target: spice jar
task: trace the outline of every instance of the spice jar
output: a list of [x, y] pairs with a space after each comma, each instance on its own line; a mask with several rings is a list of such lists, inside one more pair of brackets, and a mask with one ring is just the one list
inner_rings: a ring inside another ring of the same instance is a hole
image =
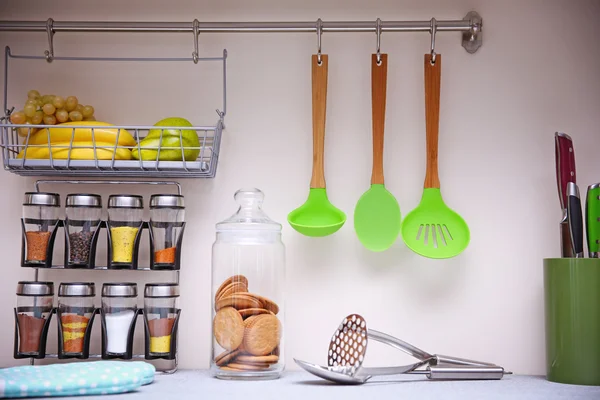
[[17, 306], [15, 310], [15, 321], [17, 328], [15, 338], [15, 358], [33, 357], [38, 358], [44, 358], [45, 354], [46, 341], [49, 323], [52, 315], [54, 287], [52, 282], [28, 281], [19, 281], [16, 292], [17, 298]]
[[58, 298], [58, 317], [59, 321], [58, 325], [59, 339], [59, 358], [87, 358], [89, 354], [89, 338], [95, 312], [94, 305], [95, 287], [94, 283], [81, 282], [71, 282], [69, 283], [61, 283], [59, 287]]
[[146, 333], [146, 359], [164, 358], [165, 359], [174, 359], [176, 350], [177, 326], [181, 309], [177, 309], [177, 299], [179, 296], [179, 286], [174, 283], [152, 283], [145, 285], [144, 314]]
[[152, 253], [151, 269], [179, 269], [180, 263], [180, 251], [184, 228], [185, 224], [184, 219], [185, 214], [184, 197], [180, 195], [162, 194], [151, 195], [150, 202], [150, 232]]
[[26, 192], [25, 195], [25, 200], [23, 204], [23, 214], [22, 225], [24, 233], [22, 248], [22, 265], [44, 265], [51, 268], [52, 262], [52, 255], [55, 232], [59, 222], [60, 200], [60, 195], [52, 193]]
[[108, 268], [137, 268], [137, 259], [139, 244], [139, 238], [142, 226], [143, 202], [143, 197], [135, 195], [110, 195], [108, 202], [108, 229], [107, 229], [109, 241]]
[[95, 247], [97, 238], [96, 233], [100, 226], [102, 210], [101, 196], [93, 194], [69, 194], [66, 199], [66, 219], [65, 221], [66, 239], [68, 258], [64, 264], [74, 267], [88, 267], [93, 268], [95, 259]]
[[137, 314], [137, 283], [104, 283], [102, 289], [102, 358], [106, 359], [111, 358], [117, 358], [131, 359], [132, 355], [133, 339]]
[[237, 190], [234, 197], [239, 206], [237, 213], [216, 225], [216, 239], [212, 249], [212, 286], [213, 310], [211, 371], [217, 378], [232, 379], [277, 379], [284, 369], [283, 354], [283, 319], [285, 248], [281, 240], [281, 224], [273, 221], [260, 209], [265, 195], [258, 189]]

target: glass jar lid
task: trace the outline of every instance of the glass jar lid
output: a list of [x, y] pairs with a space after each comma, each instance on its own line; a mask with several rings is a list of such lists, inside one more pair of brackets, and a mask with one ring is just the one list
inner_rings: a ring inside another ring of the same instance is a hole
[[123, 283], [104, 283], [102, 289], [102, 297], [137, 297], [137, 283], [125, 282]]
[[270, 219], [264, 212], [261, 207], [264, 199], [264, 193], [260, 190], [256, 188], [249, 189], [240, 189], [235, 193], [234, 198], [239, 205], [237, 212], [229, 218], [221, 222], [216, 225], [217, 232], [225, 231], [246, 230], [274, 231], [281, 232], [282, 225]]
[[91, 297], [95, 296], [95, 284], [90, 282], [69, 282], [67, 283], [61, 283], [59, 287], [58, 296], [63, 297]]
[[152, 209], [157, 208], [184, 208], [184, 196], [180, 195], [168, 194], [156, 194], [151, 196], [150, 201], [149, 207]]
[[54, 292], [54, 286], [53, 282], [45, 281], [19, 281], [17, 287], [16, 294], [20, 296], [53, 296]]
[[126, 208], [143, 209], [143, 197], [138, 195], [132, 195], [123, 194], [119, 195], [110, 195], [108, 201], [108, 208]]
[[162, 298], [179, 297], [180, 294], [179, 289], [179, 285], [175, 283], [151, 283], [145, 285], [145, 298]]
[[36, 192], [25, 192], [25, 199], [23, 205], [34, 205], [56, 207], [60, 207], [60, 195], [56, 193]]
[[101, 208], [102, 206], [101, 199], [101, 195], [91, 194], [68, 194], [66, 200], [66, 207], [80, 207]]

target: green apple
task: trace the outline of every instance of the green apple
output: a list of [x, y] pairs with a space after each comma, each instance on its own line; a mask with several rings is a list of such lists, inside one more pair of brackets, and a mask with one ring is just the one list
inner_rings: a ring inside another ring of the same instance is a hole
[[[141, 159], [145, 161], [157, 160], [158, 150], [160, 147], [160, 154], [158, 159], [162, 161], [182, 161], [183, 158], [187, 161], [195, 161], [200, 152], [200, 142], [196, 131], [188, 129], [152, 129], [144, 139], [140, 141], [141, 155]], [[190, 127], [194, 126], [187, 120], [179, 117], [166, 118], [153, 125], [156, 127]], [[140, 159], [137, 148], [133, 148], [132, 152], [133, 158]], [[184, 149], [182, 157], [182, 145]]]

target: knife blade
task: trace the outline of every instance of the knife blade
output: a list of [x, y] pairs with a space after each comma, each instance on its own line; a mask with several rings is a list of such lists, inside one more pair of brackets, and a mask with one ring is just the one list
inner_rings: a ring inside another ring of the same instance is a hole
[[583, 220], [579, 189], [576, 184], [572, 182], [568, 182], [567, 187], [567, 215], [568, 223], [574, 256], [581, 259], [584, 255], [583, 246]]
[[572, 182], [576, 183], [576, 176], [574, 147], [571, 137], [565, 133], [561, 132], [555, 132], [555, 148], [556, 170], [557, 184], [559, 197], [562, 213], [562, 218], [560, 222], [561, 252], [561, 257], [574, 257], [572, 244], [567, 219], [567, 183]]
[[600, 183], [596, 183], [596, 184], [588, 186], [586, 200], [586, 228], [588, 248], [590, 258], [598, 258], [600, 247]]

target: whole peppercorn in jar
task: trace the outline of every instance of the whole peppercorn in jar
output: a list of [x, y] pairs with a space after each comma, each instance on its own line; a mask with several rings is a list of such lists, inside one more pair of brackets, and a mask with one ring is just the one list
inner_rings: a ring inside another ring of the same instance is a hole
[[67, 244], [68, 254], [67, 265], [74, 267], [89, 267], [93, 265], [95, 252], [95, 235], [100, 226], [102, 213], [101, 196], [93, 194], [69, 194], [66, 199], [66, 213], [65, 228], [67, 235]]

